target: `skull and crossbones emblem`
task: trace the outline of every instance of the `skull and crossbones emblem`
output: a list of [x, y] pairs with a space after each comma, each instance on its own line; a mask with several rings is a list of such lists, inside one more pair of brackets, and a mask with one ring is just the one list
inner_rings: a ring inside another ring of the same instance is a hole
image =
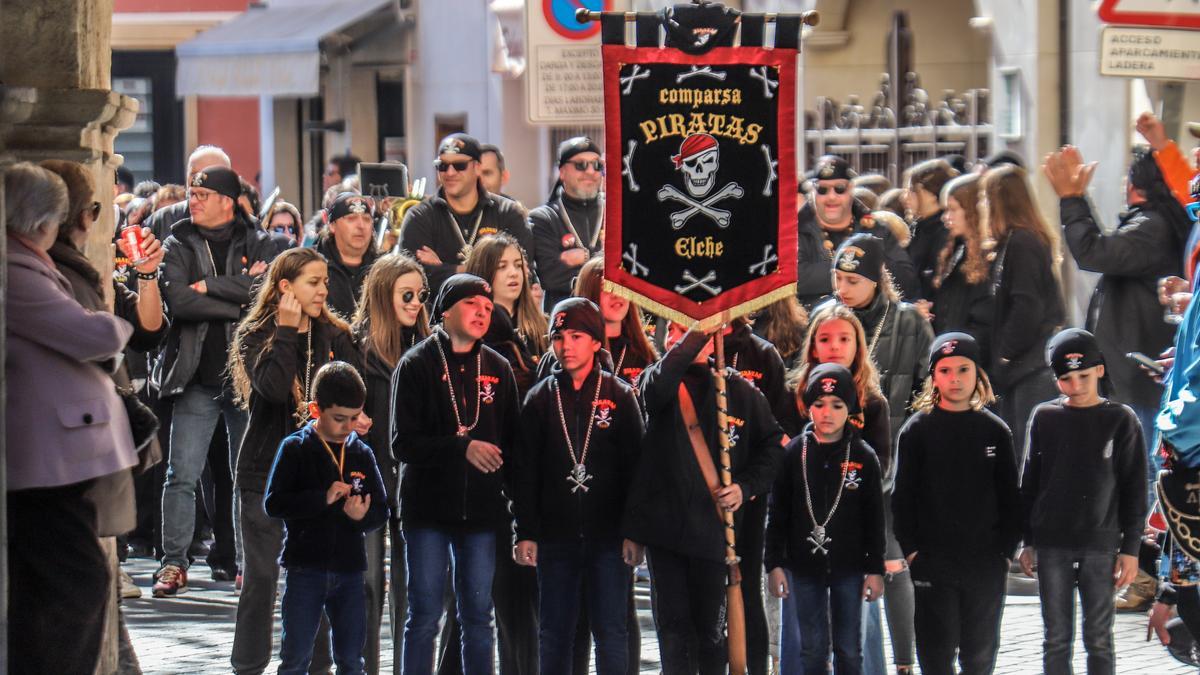
[[703, 214], [722, 228], [727, 227], [732, 219], [730, 211], [715, 207], [718, 203], [727, 199], [740, 199], [744, 193], [743, 188], [735, 182], [730, 182], [714, 193], [720, 161], [718, 142], [710, 134], [692, 134], [683, 141], [678, 154], [671, 157], [676, 169], [683, 174], [686, 194], [672, 185], [665, 185], [656, 193], [659, 202], [669, 200], [678, 202], [687, 207], [670, 215], [672, 229], [679, 230], [696, 214]]
[[1080, 353], [1070, 353], [1065, 355], [1067, 362], [1067, 367], [1072, 370], [1076, 370], [1082, 368], [1082, 360], [1084, 355]]

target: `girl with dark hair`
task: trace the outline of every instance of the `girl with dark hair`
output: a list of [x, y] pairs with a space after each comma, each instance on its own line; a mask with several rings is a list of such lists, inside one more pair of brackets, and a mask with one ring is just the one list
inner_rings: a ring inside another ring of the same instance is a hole
[[[385, 487], [392, 513], [387, 530], [391, 548], [391, 570], [388, 602], [392, 626], [402, 625], [407, 609], [404, 543], [399, 530], [398, 505], [398, 463], [392, 454], [389, 434], [391, 376], [404, 352], [430, 334], [427, 308], [428, 290], [424, 271], [414, 258], [398, 253], [383, 256], [376, 260], [366, 278], [351, 329], [361, 353], [367, 396], [364, 413], [371, 421], [371, 428], [364, 439], [373, 450]], [[364, 651], [367, 672], [378, 672], [380, 630], [385, 588], [384, 565], [385, 544], [384, 528], [366, 534], [367, 567], [366, 578], [367, 606], [367, 641]], [[396, 653], [400, 653], [403, 640], [402, 631], [394, 631]]]
[[493, 318], [483, 342], [500, 353], [510, 362], [517, 380], [519, 394], [523, 397], [535, 381], [538, 358], [548, 347], [548, 323], [532, 296], [528, 270], [528, 260], [522, 247], [512, 235], [501, 232], [477, 241], [465, 263], [465, 271], [486, 280], [492, 285], [494, 302]]
[[783, 360], [786, 368], [790, 369], [794, 366], [802, 350], [808, 325], [808, 314], [794, 296], [790, 295], [765, 307], [755, 314], [752, 325], [754, 333], [773, 345]]
[[912, 237], [907, 249], [919, 277], [922, 300], [930, 300], [933, 294], [938, 255], [947, 240], [947, 233], [941, 219], [942, 213], [939, 197], [944, 185], [958, 174], [944, 159], [933, 159], [919, 163], [907, 171], [903, 200], [907, 217], [912, 227]]
[[636, 387], [636, 382], [643, 369], [658, 359], [658, 354], [645, 332], [644, 319], [642, 311], [625, 298], [603, 290], [603, 258], [598, 256], [585, 263], [576, 279], [573, 295], [586, 298], [595, 302], [601, 309], [605, 322], [609, 350], [614, 361], [615, 374]]
[[[275, 598], [279, 572], [278, 561], [283, 542], [283, 522], [266, 516], [263, 505], [267, 477], [281, 440], [309, 422], [308, 404], [312, 397], [312, 379], [318, 369], [332, 359], [358, 364], [360, 360], [347, 324], [330, 311], [326, 303], [328, 292], [328, 266], [322, 255], [312, 248], [294, 248], [280, 254], [270, 265], [252, 307], [235, 332], [229, 355], [229, 371], [238, 405], [249, 409], [249, 424], [238, 455], [235, 479], [240, 498], [244, 559], [243, 586], [238, 606], [233, 649], [235, 670], [264, 670], [271, 656]], [[325, 622], [314, 661], [329, 664], [329, 635]], [[368, 430], [361, 424], [357, 430], [363, 436]]]
[[957, 177], [945, 185], [941, 193], [942, 219], [949, 236], [938, 256], [937, 270], [933, 283], [932, 325], [936, 334], [959, 330], [973, 336], [979, 343], [985, 364], [989, 353], [993, 303], [989, 278], [989, 259], [992, 243], [978, 213], [981, 175], [972, 173]]

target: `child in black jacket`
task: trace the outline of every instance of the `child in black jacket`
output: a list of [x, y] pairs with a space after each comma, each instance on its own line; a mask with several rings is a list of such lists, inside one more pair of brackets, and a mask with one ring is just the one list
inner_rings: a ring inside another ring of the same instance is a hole
[[998, 648], [1007, 570], [1020, 536], [1018, 477], [1011, 432], [1000, 419], [984, 408], [994, 400], [986, 373], [978, 367], [979, 349], [974, 339], [965, 333], [946, 333], [935, 340], [929, 353], [931, 374], [913, 407], [918, 411], [902, 428], [898, 442], [896, 482], [892, 502], [895, 535], [909, 564], [915, 590], [915, 623], [917, 654], [922, 673], [953, 674], [956, 651], [963, 673], [984, 674], [992, 672]]
[[1043, 661], [1046, 674], [1071, 673], [1075, 591], [1078, 584], [1083, 610], [1083, 637], [1088, 656], [1088, 673], [1114, 673], [1113, 637], [1114, 590], [1131, 582], [1136, 574], [1146, 508], [1146, 460], [1140, 422], [1130, 407], [1101, 398], [1101, 386], [1106, 380], [1104, 357], [1093, 334], [1080, 329], [1066, 329], [1054, 337], [1047, 346], [1047, 362], [1054, 372], [1063, 397], [1042, 404], [1033, 413], [1029, 429], [1029, 454], [1022, 485], [1025, 548], [1019, 558], [1026, 575], [1033, 576], [1035, 548], [1045, 636]]
[[315, 402], [311, 404], [316, 421], [283, 439], [268, 478], [264, 507], [269, 516], [285, 520], [286, 537], [280, 565], [288, 569], [281, 608], [283, 631], [280, 673], [307, 674], [312, 656], [314, 639], [323, 613], [327, 616], [331, 627], [334, 659], [340, 673], [362, 673], [366, 615], [364, 573], [366, 566], [364, 534], [381, 526], [387, 519], [386, 493], [371, 450], [352, 433], [365, 401], [365, 384], [351, 365], [335, 361], [320, 368], [314, 380]]
[[[861, 623], [862, 600], [875, 601], [883, 592], [884, 528], [881, 473], [877, 458], [850, 424], [861, 424], [861, 409], [853, 376], [844, 366], [828, 362], [810, 370], [802, 397], [812, 422], [787, 446], [786, 457], [772, 493], [766, 540], [765, 560], [772, 594], [781, 598], [794, 593], [801, 638], [800, 653], [803, 673], [823, 673], [828, 671], [831, 643], [836, 673], [862, 673]], [[790, 584], [784, 568], [791, 572]]]

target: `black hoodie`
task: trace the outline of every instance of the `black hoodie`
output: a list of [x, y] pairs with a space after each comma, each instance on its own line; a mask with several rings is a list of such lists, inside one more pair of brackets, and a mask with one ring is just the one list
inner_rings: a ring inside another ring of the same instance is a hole
[[328, 266], [328, 288], [327, 305], [348, 321], [354, 316], [361, 294], [362, 286], [371, 267], [379, 256], [373, 244], [363, 256], [361, 264], [356, 266], [349, 266], [343, 261], [331, 232], [318, 241], [316, 248], [326, 259]]
[[[594, 255], [603, 249], [603, 241], [598, 238], [597, 230], [603, 222], [603, 203], [600, 199], [578, 200], [564, 194], [560, 186], [548, 202], [531, 210], [528, 217], [534, 248], [532, 252], [545, 293], [544, 305], [548, 312], [558, 302], [571, 295], [571, 282], [581, 267], [567, 265], [559, 258], [563, 252], [572, 248], [584, 248]], [[575, 232], [568, 228], [564, 214], [570, 222]], [[590, 246], [592, 238], [596, 238], [596, 246]]]
[[[576, 390], [569, 374], [557, 365], [550, 376], [537, 383], [530, 391], [521, 414], [521, 426], [513, 481], [514, 485], [513, 505], [516, 518], [516, 541], [559, 542], [579, 539], [602, 540], [617, 538], [623, 510], [640, 449], [643, 426], [641, 413], [632, 389], [618, 378], [600, 368], [598, 357], [580, 389]], [[563, 418], [568, 427], [575, 456], [579, 459], [591, 426], [585, 465], [590, 478], [580, 490], [567, 478], [574, 466], [563, 432]], [[597, 376], [602, 378], [595, 413], [592, 408], [592, 399], [596, 392]], [[561, 397], [562, 419], [557, 405]]]
[[[432, 527], [475, 531], [492, 530], [512, 523], [504, 490], [514, 456], [519, 414], [519, 402], [512, 370], [504, 358], [478, 340], [467, 354], [454, 354], [448, 335], [441, 328], [406, 352], [392, 377], [392, 409], [391, 444], [395, 458], [405, 465], [400, 487], [400, 518], [405, 528]], [[465, 451], [473, 439], [498, 445], [505, 459], [502, 470], [484, 474], [468, 462]], [[459, 436], [442, 360], [438, 352], [439, 342], [449, 368], [461, 424], [468, 426], [478, 421], [469, 433]]]

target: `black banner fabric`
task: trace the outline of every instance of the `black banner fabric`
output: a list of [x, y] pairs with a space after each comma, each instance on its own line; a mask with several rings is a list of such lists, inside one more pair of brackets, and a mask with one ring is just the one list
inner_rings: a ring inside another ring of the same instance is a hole
[[604, 45], [607, 156], [613, 169], [607, 174], [606, 287], [672, 319], [718, 323], [749, 312], [793, 291], [796, 276], [794, 106], [795, 51], [754, 47], [717, 48], [697, 57], [669, 48], [632, 48]]

